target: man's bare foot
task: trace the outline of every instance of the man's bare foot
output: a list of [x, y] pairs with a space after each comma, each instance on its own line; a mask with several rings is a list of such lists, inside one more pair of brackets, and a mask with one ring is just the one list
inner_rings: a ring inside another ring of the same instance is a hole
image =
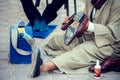
[[44, 63], [40, 66], [40, 70], [41, 72], [53, 70], [57, 69], [57, 67], [54, 63], [49, 61], [50, 62], [46, 62]]

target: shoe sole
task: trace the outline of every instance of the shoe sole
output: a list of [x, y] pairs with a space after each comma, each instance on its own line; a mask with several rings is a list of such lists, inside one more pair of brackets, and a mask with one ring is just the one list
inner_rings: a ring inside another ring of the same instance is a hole
[[75, 37], [76, 33], [76, 29], [72, 27], [70, 27], [68, 28], [67, 29], [64, 37], [64, 41], [65, 45], [69, 45], [73, 40]]

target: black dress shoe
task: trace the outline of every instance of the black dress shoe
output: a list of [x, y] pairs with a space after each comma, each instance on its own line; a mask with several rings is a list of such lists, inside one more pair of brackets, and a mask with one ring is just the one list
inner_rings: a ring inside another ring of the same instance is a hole
[[33, 78], [38, 77], [40, 74], [40, 67], [43, 63], [43, 61], [40, 56], [40, 50], [39, 49], [35, 49], [34, 53], [32, 55], [32, 60], [31, 71], [32, 69], [31, 76]]

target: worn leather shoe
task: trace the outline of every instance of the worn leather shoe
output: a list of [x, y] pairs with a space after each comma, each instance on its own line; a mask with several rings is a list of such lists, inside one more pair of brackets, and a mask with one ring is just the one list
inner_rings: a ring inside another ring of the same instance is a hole
[[65, 44], [68, 45], [73, 41], [75, 37], [79, 37], [82, 36], [83, 33], [87, 30], [88, 26], [88, 21], [89, 21], [84, 12], [80, 12], [74, 16], [73, 20], [74, 20], [72, 24], [68, 27], [67, 28], [65, 33], [64, 40]]
[[[104, 73], [111, 71], [120, 72], [120, 58], [114, 58], [108, 57], [110, 58], [106, 58], [101, 64], [101, 72]], [[89, 70], [90, 72], [94, 72], [94, 66], [96, 65], [94, 65], [90, 67]]]
[[31, 77], [34, 78], [39, 76], [40, 74], [40, 67], [43, 63], [43, 61], [41, 57], [40, 56], [40, 50], [37, 48], [36, 48], [33, 53], [32, 55], [32, 59], [31, 70]]

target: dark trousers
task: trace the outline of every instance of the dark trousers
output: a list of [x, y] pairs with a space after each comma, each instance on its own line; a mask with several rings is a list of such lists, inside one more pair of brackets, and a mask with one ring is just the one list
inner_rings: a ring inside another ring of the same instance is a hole
[[34, 19], [37, 18], [41, 20], [41, 19], [45, 19], [47, 24], [54, 20], [57, 16], [57, 12], [61, 7], [67, 0], [52, 0], [52, 3], [48, 4], [43, 12], [42, 16], [41, 14], [37, 9], [33, 3], [33, 1], [31, 0], [20, 0], [22, 4], [24, 11], [27, 17], [32, 25], [34, 24]]

